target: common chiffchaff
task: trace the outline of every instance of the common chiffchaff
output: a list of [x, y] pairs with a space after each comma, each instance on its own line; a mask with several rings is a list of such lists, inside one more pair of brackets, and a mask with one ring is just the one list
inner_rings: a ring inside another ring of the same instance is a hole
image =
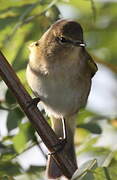
[[[44, 108], [48, 115], [51, 117], [52, 127], [58, 137], [63, 137], [63, 129], [62, 120], [64, 117], [66, 125], [67, 141], [64, 147], [64, 149], [69, 158], [73, 162], [75, 167], [77, 168], [74, 146], [74, 135], [76, 123], [75, 122], [75, 118], [78, 111], [86, 105], [87, 99], [90, 91], [91, 85], [91, 80], [97, 70], [97, 67], [93, 60], [86, 50], [83, 38], [83, 32], [82, 28], [80, 24], [72, 20], [68, 20], [62, 19], [53, 24], [44, 34], [41, 39], [33, 43], [29, 46], [30, 52], [29, 61], [26, 73], [28, 82], [35, 95], [40, 98]], [[47, 166], [48, 179], [49, 178], [55, 179], [63, 174], [52, 157], [53, 156], [49, 156]]]

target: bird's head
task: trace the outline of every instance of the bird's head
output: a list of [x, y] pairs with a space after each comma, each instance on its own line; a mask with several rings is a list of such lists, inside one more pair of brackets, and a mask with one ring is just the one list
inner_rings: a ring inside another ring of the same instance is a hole
[[41, 55], [45, 56], [49, 58], [50, 56], [50, 58], [54, 56], [59, 57], [61, 53], [63, 57], [65, 55], [68, 53], [73, 52], [74, 49], [85, 47], [85, 44], [83, 40], [83, 32], [82, 28], [80, 24], [72, 20], [68, 20], [62, 19], [63, 20], [59, 20], [52, 25], [44, 34], [40, 40], [36, 42], [31, 45], [30, 44], [30, 49], [36, 52], [38, 52], [38, 48], [40, 50], [39, 55], [41, 51]]
[[80, 24], [74, 21], [70, 20], [66, 20], [62, 19], [64, 20], [60, 20], [56, 22], [56, 23], [52, 25], [51, 30], [53, 33], [55, 39], [60, 45], [67, 46], [75, 46], [84, 47], [85, 45], [83, 41], [83, 32], [82, 28]]

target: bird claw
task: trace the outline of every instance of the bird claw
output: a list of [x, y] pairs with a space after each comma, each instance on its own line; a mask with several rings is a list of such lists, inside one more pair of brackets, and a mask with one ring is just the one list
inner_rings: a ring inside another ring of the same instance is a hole
[[65, 118], [62, 118], [63, 134], [63, 137], [59, 137], [58, 143], [53, 146], [54, 150], [54, 151], [49, 153], [48, 155], [52, 155], [56, 154], [56, 153], [61, 151], [61, 149], [62, 151], [64, 147], [67, 142], [67, 132]]
[[66, 142], [67, 144], [67, 138], [63, 139], [65, 138], [60, 137], [59, 140], [59, 142], [53, 146], [54, 150], [53, 152], [48, 153], [48, 155], [52, 155], [56, 154], [56, 153], [61, 151], [62, 149], [63, 151], [63, 147], [64, 149]]
[[32, 105], [37, 106], [37, 105], [40, 101], [40, 98], [38, 96], [37, 98], [33, 98], [30, 102], [27, 103], [27, 108], [30, 108]]

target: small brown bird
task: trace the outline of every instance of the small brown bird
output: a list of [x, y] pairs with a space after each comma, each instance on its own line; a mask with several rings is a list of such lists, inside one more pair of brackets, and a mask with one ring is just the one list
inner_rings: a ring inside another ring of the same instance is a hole
[[[72, 20], [68, 20], [62, 19], [53, 24], [44, 34], [41, 39], [31, 44], [29, 48], [30, 50], [29, 62], [28, 64], [26, 73], [28, 82], [35, 95], [40, 98], [42, 104], [45, 110], [51, 118], [52, 126], [59, 139], [61, 137], [67, 138], [66, 143], [64, 149], [69, 158], [73, 162], [75, 167], [77, 168], [74, 145], [75, 119], [76, 115], [80, 109], [86, 105], [87, 99], [90, 91], [91, 85], [91, 80], [97, 70], [97, 67], [93, 60], [86, 50], [83, 38], [83, 32], [82, 28], [80, 24]], [[48, 161], [47, 168], [48, 178], [56, 179], [62, 175], [61, 171], [52, 157], [53, 156], [49, 156]], [[63, 127], [64, 125], [66, 126], [66, 132]], [[63, 121], [63, 120], [65, 120], [65, 125]]]

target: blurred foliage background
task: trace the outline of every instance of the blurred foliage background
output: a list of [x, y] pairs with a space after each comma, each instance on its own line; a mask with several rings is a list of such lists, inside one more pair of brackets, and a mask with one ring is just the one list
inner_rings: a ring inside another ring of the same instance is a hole
[[[9, 61], [27, 90], [30, 94], [31, 92], [26, 82], [25, 73], [26, 65], [28, 61], [29, 52], [28, 45], [32, 42], [39, 39], [51, 24], [60, 18], [72, 18], [81, 23], [83, 27], [85, 40], [87, 44], [87, 49], [98, 64], [99, 69], [94, 79], [92, 89], [87, 107], [80, 112], [77, 119], [77, 126], [75, 138], [76, 151], [79, 167], [80, 169], [76, 179], [89, 180], [116, 180], [117, 174], [117, 92], [117, 14], [117, 4], [116, 0], [27, 0], [0, 0], [0, 46], [1, 50]], [[13, 95], [0, 78], [0, 180], [33, 180], [46, 179], [44, 174], [46, 162], [46, 158], [47, 150], [31, 125], [18, 105]]]

